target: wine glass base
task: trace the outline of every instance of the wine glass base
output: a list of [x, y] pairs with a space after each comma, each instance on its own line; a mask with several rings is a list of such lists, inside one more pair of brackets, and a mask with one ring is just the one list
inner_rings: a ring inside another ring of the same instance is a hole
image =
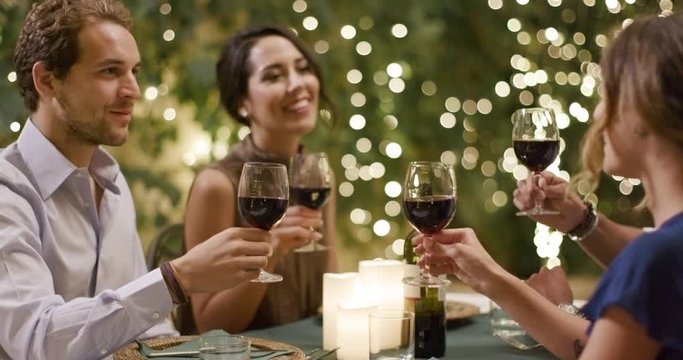
[[304, 245], [293, 250], [294, 252], [299, 253], [317, 252], [322, 251], [327, 251], [328, 247], [324, 245], [320, 244], [316, 241], [312, 241]]
[[449, 285], [451, 281], [437, 277], [431, 276], [416, 276], [412, 277], [407, 277], [402, 280], [404, 284], [419, 287], [439, 287]]
[[283, 280], [282, 276], [278, 274], [274, 274], [261, 270], [258, 277], [254, 279], [251, 280], [251, 282], [264, 283], [272, 283], [279, 282]]
[[541, 209], [536, 208], [532, 208], [524, 211], [520, 211], [515, 214], [518, 216], [526, 216], [547, 215], [559, 215], [560, 213], [559, 211], [555, 210], [550, 210], [541, 208]]

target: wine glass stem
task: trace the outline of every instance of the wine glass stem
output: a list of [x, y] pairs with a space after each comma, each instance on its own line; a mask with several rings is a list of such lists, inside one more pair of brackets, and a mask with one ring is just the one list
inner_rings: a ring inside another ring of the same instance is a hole
[[[425, 249], [425, 255], [429, 256], [429, 250], [427, 249], [431, 248], [431, 243], [433, 240], [431, 236], [426, 234], [423, 238], [423, 245]], [[431, 275], [429, 271], [429, 266], [425, 264], [424, 268], [420, 268], [420, 276], [423, 278], [427, 279], [431, 278]]]
[[311, 243], [312, 241], [312, 251], [317, 251], [317, 241], [314, 241], [314, 239], [310, 238], [311, 234], [313, 233], [315, 229], [311, 226], [308, 227], [309, 232], [309, 236], [308, 243]]
[[[543, 210], [543, 199], [538, 195], [537, 194], [534, 198], [535, 206], [534, 206], [536, 211], [538, 212]], [[539, 183], [542, 177], [541, 178], [540, 172], [533, 171], [531, 177], [532, 175], [532, 179], [534, 186], [540, 189], [540, 187]]]

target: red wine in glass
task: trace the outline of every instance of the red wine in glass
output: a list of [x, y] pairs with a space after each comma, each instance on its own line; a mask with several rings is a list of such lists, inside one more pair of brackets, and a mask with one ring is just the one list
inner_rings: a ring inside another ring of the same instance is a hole
[[[423, 241], [431, 241], [430, 236], [444, 228], [451, 220], [455, 213], [456, 195], [455, 175], [451, 166], [438, 162], [416, 161], [409, 164], [403, 190], [403, 207], [406, 218], [414, 228], [425, 236]], [[447, 285], [450, 281], [436, 277], [432, 277], [428, 272], [421, 271], [420, 275], [403, 279], [404, 283], [412, 286], [425, 287], [435, 287]]]
[[436, 233], [447, 225], [454, 215], [456, 202], [454, 196], [448, 195], [436, 195], [404, 200], [404, 209], [406, 217], [411, 224], [421, 233], [430, 235]]
[[[536, 183], [540, 177], [540, 172], [547, 168], [556, 159], [559, 154], [560, 143], [559, 132], [554, 113], [551, 109], [541, 108], [526, 108], [517, 110], [512, 116], [513, 126], [512, 134], [513, 150], [520, 163], [530, 170], [532, 179]], [[518, 212], [517, 215], [558, 215], [558, 211], [544, 208], [542, 199], [536, 197], [534, 206], [530, 209]]]
[[269, 231], [284, 215], [286, 211], [288, 203], [288, 199], [261, 197], [238, 197], [238, 207], [241, 215], [251, 226], [264, 230]]
[[[316, 210], [320, 210], [325, 205], [331, 194], [332, 172], [327, 155], [321, 151], [317, 153], [301, 153], [297, 154], [292, 158], [289, 171], [290, 195], [293, 204], [300, 205]], [[294, 252], [313, 252], [327, 250], [327, 247], [318, 243], [318, 241], [309, 241], [306, 245], [296, 248]], [[311, 227], [309, 229], [312, 233], [315, 229]]]
[[[277, 163], [255, 162], [246, 162], [243, 167], [239, 183], [237, 204], [238, 210], [243, 220], [253, 227], [268, 231], [282, 219], [286, 211], [289, 197], [287, 172], [285, 166]], [[282, 275], [273, 274], [261, 269], [258, 277], [251, 281], [266, 283], [282, 281]]]
[[294, 204], [301, 205], [312, 209], [319, 210], [327, 201], [331, 191], [331, 187], [296, 187], [292, 186], [290, 189], [290, 198]]
[[549, 166], [555, 159], [559, 153], [560, 145], [558, 140], [513, 140], [513, 146], [514, 152], [520, 162], [530, 170], [533, 172], [540, 172]]

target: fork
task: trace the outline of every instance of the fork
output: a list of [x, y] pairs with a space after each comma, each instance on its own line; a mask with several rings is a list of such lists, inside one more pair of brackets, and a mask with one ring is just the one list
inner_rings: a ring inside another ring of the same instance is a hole
[[321, 350], [320, 349], [316, 349], [305, 354], [306, 355], [305, 360], [318, 360], [328, 356], [329, 355], [335, 352], [340, 348], [338, 347], [335, 348], [325, 352], [320, 355], [313, 357], [311, 355], [317, 352]]
[[322, 349], [318, 348], [316, 348], [312, 350], [305, 353], [305, 357], [308, 357], [314, 353], [319, 351]]
[[[149, 358], [164, 357], [191, 357], [199, 354], [199, 350], [187, 350], [183, 351], [168, 352], [170, 351], [162, 352], [151, 352], [145, 355]], [[292, 353], [293, 351], [286, 349], [273, 349], [269, 350], [262, 350], [254, 351], [258, 354], [254, 355], [250, 355], [252, 359], [256, 359], [268, 356], [273, 354], [277, 352], [282, 352], [281, 356], [282, 355], [287, 355]], [[317, 351], [318, 349], [314, 350]]]
[[288, 355], [294, 352], [292, 350], [284, 349], [274, 349], [272, 350], [262, 350], [258, 351], [256, 355], [252, 353], [250, 357], [252, 359], [256, 359], [266, 357], [272, 355], [272, 354], [280, 352], [279, 356]]

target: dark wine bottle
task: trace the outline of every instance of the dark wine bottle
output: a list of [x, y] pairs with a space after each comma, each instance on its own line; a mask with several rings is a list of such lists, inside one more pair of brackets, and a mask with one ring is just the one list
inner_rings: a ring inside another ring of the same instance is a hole
[[[443, 357], [445, 353], [446, 337], [445, 296], [445, 287], [436, 285], [432, 286], [416, 286], [404, 283], [405, 310], [415, 312], [415, 358]], [[411, 239], [419, 233], [413, 231], [405, 239], [403, 256], [405, 261], [404, 276], [417, 276], [417, 264], [418, 256], [414, 253]]]
[[415, 315], [415, 358], [421, 358], [441, 357], [445, 355], [446, 336], [446, 325], [444, 296], [442, 287], [438, 286], [432, 287], [419, 287], [420, 296], [415, 302], [413, 306]]
[[406, 237], [404, 242], [403, 253], [403, 258], [405, 263], [409, 265], [416, 265], [419, 258], [415, 253], [412, 243], [412, 239], [419, 234], [416, 230], [412, 230]]

